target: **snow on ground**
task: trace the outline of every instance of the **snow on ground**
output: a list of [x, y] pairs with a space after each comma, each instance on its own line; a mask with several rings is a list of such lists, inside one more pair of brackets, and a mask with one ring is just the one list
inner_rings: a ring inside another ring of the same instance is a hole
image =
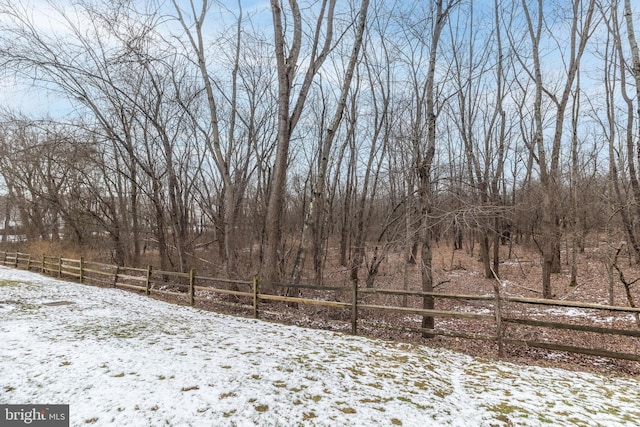
[[92, 287], [55, 280], [27, 272], [0, 268], [0, 403], [70, 404], [71, 425], [167, 426], [376, 426], [585, 425], [594, 426], [637, 425], [640, 421], [640, 380], [484, 361], [449, 351], [231, 317], [161, 302], [124, 291]]

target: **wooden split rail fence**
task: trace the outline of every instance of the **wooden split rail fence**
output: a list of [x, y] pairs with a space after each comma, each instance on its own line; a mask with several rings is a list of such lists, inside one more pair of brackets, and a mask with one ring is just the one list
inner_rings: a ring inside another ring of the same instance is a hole
[[[156, 270], [150, 266], [146, 268], [125, 267], [77, 259], [48, 256], [33, 257], [29, 253], [0, 252], [3, 266], [29, 270], [60, 278], [71, 279], [87, 284], [120, 288], [146, 294], [172, 296], [174, 300], [194, 306], [197, 300], [210, 306], [225, 305], [243, 310], [256, 319], [265, 314], [279, 314], [277, 303], [318, 307], [342, 312], [341, 320], [333, 320], [350, 325], [351, 334], [357, 334], [362, 328], [383, 328], [427, 335], [479, 340], [495, 343], [501, 357], [506, 345], [519, 346], [640, 362], [640, 308], [602, 305], [571, 301], [563, 301], [503, 296], [497, 283], [492, 295], [465, 295], [385, 289], [360, 288], [356, 281], [347, 286], [326, 286], [261, 283], [257, 275], [248, 281], [223, 279], [196, 275], [193, 269], [186, 273]], [[576, 332], [575, 337], [585, 333], [590, 346], [553, 341], [553, 330]], [[438, 309], [421, 309], [418, 304], [426, 297], [435, 298]], [[423, 316], [439, 319], [434, 329], [426, 329], [419, 326]], [[413, 307], [406, 304], [407, 298], [413, 298]], [[464, 329], [475, 323], [474, 332]]]

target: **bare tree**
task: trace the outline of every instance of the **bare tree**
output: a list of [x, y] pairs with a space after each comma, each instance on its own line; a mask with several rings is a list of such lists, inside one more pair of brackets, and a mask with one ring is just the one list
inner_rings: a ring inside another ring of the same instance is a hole
[[[411, 103], [409, 125], [406, 131], [406, 136], [410, 142], [412, 151], [412, 168], [416, 176], [417, 203], [419, 212], [418, 241], [421, 251], [420, 265], [422, 290], [428, 293], [433, 292], [433, 228], [436, 223], [433, 210], [434, 206], [433, 168], [436, 155], [437, 141], [437, 118], [440, 111], [437, 105], [440, 95], [436, 89], [436, 79], [439, 75], [436, 69], [440, 55], [440, 40], [453, 8], [460, 3], [456, 0], [447, 1], [439, 0], [431, 3], [426, 10], [420, 8], [407, 10], [402, 30], [408, 44], [401, 49], [406, 56], [407, 70]], [[430, 316], [423, 316], [422, 327], [428, 330], [434, 329], [434, 318]], [[423, 300], [423, 309], [434, 309], [434, 300], [432, 296], [425, 296]], [[425, 337], [431, 336], [428, 332]], [[426, 15], [428, 19], [422, 19]], [[418, 21], [413, 20], [416, 16]]]
[[308, 246], [313, 236], [312, 221], [318, 222], [318, 214], [323, 208], [325, 192], [325, 184], [329, 163], [329, 157], [343, 116], [356, 67], [360, 57], [360, 49], [362, 45], [366, 26], [369, 1], [363, 0], [358, 13], [356, 31], [354, 38], [352, 49], [344, 75], [337, 106], [327, 128], [322, 141], [318, 157], [319, 161], [318, 171], [315, 182], [312, 186], [312, 195], [304, 222], [301, 240], [291, 275], [291, 282], [295, 284], [299, 281], [301, 271], [304, 266], [306, 255], [309, 250]]
[[[538, 0], [535, 11], [523, 0], [521, 4], [525, 17], [532, 55], [533, 69], [524, 67], [535, 85], [534, 115], [535, 135], [533, 143], [536, 151], [536, 160], [543, 192], [542, 209], [542, 235], [540, 244], [543, 260], [542, 290], [545, 298], [553, 298], [551, 274], [560, 270], [560, 240], [561, 236], [560, 205], [560, 156], [566, 111], [577, 73], [588, 41], [593, 31], [594, 22], [595, 0], [584, 1], [580, 0], [573, 0], [567, 13], [569, 26], [568, 52], [563, 55], [565, 69], [559, 97], [552, 88], [547, 86], [543, 78], [541, 55], [542, 34], [545, 27], [545, 11], [542, 0]], [[555, 107], [553, 136], [549, 147], [545, 143], [542, 109], [543, 95], [546, 95]]]
[[[4, 66], [29, 79], [37, 75], [38, 82], [57, 92], [81, 109], [82, 113], [91, 115], [107, 140], [113, 143], [119, 164], [118, 171], [125, 173], [119, 179], [129, 180], [127, 186], [121, 186], [119, 190], [128, 189], [126, 193], [118, 192], [118, 211], [122, 220], [116, 240], [120, 241], [123, 233], [131, 235], [125, 239], [130, 242], [133, 249], [127, 260], [137, 263], [141, 250], [138, 219], [139, 193], [140, 186], [138, 173], [139, 159], [134, 140], [136, 111], [130, 100], [140, 93], [140, 76], [131, 71], [130, 54], [133, 48], [138, 49], [152, 37], [158, 14], [151, 13], [132, 16], [123, 12], [127, 11], [134, 14], [133, 9], [123, 8], [101, 9], [85, 3], [77, 3], [75, 12], [88, 18], [82, 26], [62, 7], [52, 7], [61, 26], [56, 33], [43, 31], [37, 26], [29, 9], [13, 3], [6, 2], [0, 5], [0, 12], [4, 17], [0, 46]], [[118, 250], [118, 263], [128, 251]], [[113, 43], [106, 43], [108, 37]]]
[[[194, 1], [190, 1], [187, 10], [183, 10], [179, 2], [172, 0], [177, 19], [183, 29], [187, 39], [188, 53], [194, 53], [205, 95], [208, 114], [206, 125], [190, 109], [188, 104], [183, 104], [186, 113], [191, 115], [192, 122], [204, 141], [222, 183], [218, 193], [222, 202], [213, 205], [219, 208], [215, 221], [221, 224], [219, 228], [222, 249], [221, 254], [227, 275], [231, 276], [236, 273], [238, 214], [248, 183], [251, 160], [251, 143], [240, 140], [238, 120], [250, 128], [255, 125], [254, 118], [256, 113], [248, 111], [243, 115], [238, 101], [241, 75], [242, 43], [244, 19], [241, 0], [237, 4], [238, 13], [235, 22], [234, 36], [228, 45], [221, 46], [221, 51], [231, 51], [230, 87], [223, 87], [220, 77], [211, 72], [207, 56], [209, 48], [205, 39], [205, 21], [211, 13], [212, 2], [203, 0], [198, 8]], [[220, 106], [220, 97], [228, 107]], [[221, 112], [227, 112], [225, 116], [221, 118]]]
[[[397, 203], [392, 201], [395, 194], [383, 191], [383, 181], [392, 179], [390, 174], [384, 172], [395, 136], [393, 126], [395, 118], [399, 118], [399, 114], [394, 115], [392, 108], [392, 68], [390, 51], [396, 48], [387, 40], [388, 30], [395, 18], [397, 3], [384, 10], [382, 2], [373, 15], [371, 27], [364, 49], [364, 71], [361, 75], [367, 85], [358, 85], [357, 98], [354, 97], [350, 116], [352, 120], [349, 133], [350, 147], [349, 179], [346, 183], [345, 197], [354, 197], [349, 203], [348, 210], [351, 215], [349, 222], [351, 226], [352, 249], [349, 266], [351, 281], [360, 281], [360, 269], [365, 265], [365, 281], [367, 287], [373, 287], [380, 265], [385, 259], [393, 238], [387, 235], [387, 231]], [[370, 233], [375, 230], [378, 237], [369, 244]], [[358, 153], [366, 154], [362, 163], [358, 162]], [[380, 203], [383, 199], [384, 209], [380, 209]], [[357, 180], [357, 176], [362, 176], [361, 181]]]
[[[289, 0], [289, 14], [284, 11], [279, 0], [271, 0], [271, 8], [274, 33], [274, 45], [277, 69], [278, 93], [278, 109], [276, 154], [271, 182], [266, 215], [266, 245], [263, 266], [264, 274], [267, 280], [274, 281], [282, 276], [283, 259], [281, 251], [282, 237], [282, 219], [289, 154], [290, 140], [303, 111], [311, 85], [333, 47], [334, 27], [336, 0], [322, 0], [315, 22], [315, 26], [311, 29], [312, 35], [310, 52], [305, 60], [306, 66], [302, 80], [298, 82], [297, 76], [301, 52], [303, 47], [303, 16], [297, 0]], [[291, 20], [293, 26], [289, 41], [286, 24]]]
[[[458, 15], [459, 24], [451, 32], [451, 41], [454, 69], [453, 78], [458, 100], [457, 105], [450, 104], [452, 117], [451, 121], [458, 130], [458, 134], [463, 143], [468, 172], [468, 183], [472, 197], [471, 204], [461, 213], [454, 216], [456, 222], [479, 228], [480, 254], [484, 267], [485, 277], [491, 278], [498, 273], [499, 257], [499, 239], [502, 231], [504, 219], [500, 183], [503, 177], [507, 143], [506, 138], [506, 114], [503, 108], [503, 99], [506, 93], [504, 70], [499, 3], [494, 1], [494, 25], [485, 33], [481, 28], [484, 21], [475, 17], [473, 3]], [[490, 248], [493, 243], [493, 265]]]

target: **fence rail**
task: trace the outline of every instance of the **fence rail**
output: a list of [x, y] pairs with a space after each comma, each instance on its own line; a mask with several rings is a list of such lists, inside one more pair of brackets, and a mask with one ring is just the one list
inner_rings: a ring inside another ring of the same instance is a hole
[[[144, 268], [125, 267], [90, 261], [45, 255], [37, 258], [25, 253], [4, 251], [0, 255], [4, 266], [34, 271], [87, 284], [125, 289], [149, 295], [171, 296], [173, 300], [193, 306], [200, 301], [232, 307], [256, 318], [274, 311], [262, 311], [263, 304], [281, 303], [344, 310], [352, 334], [358, 334], [359, 327], [378, 328], [431, 335], [496, 342], [499, 355], [503, 355], [505, 345], [522, 346], [601, 357], [640, 361], [640, 308], [603, 305], [573, 301], [562, 301], [506, 296], [501, 295], [499, 286], [495, 286], [493, 295], [466, 295], [387, 289], [360, 288], [355, 280], [351, 286], [322, 286], [306, 284], [261, 283], [257, 275], [248, 281], [200, 276], [192, 269], [186, 273], [156, 270], [151, 266]], [[596, 334], [607, 339], [589, 339], [590, 346], [538, 339], [546, 330], [571, 331], [580, 334]], [[580, 323], [567, 312], [556, 312], [569, 309], [587, 310], [594, 313], [593, 319], [584, 315], [585, 323]], [[425, 296], [444, 303], [436, 309], [422, 309], [419, 304]], [[442, 319], [433, 330], [416, 325], [424, 317]], [[552, 319], [545, 313], [531, 308], [552, 308], [559, 319]], [[599, 325], [594, 322], [598, 315], [606, 315], [612, 325]], [[385, 301], [364, 302], [372, 298], [402, 299], [403, 304]], [[413, 308], [406, 305], [408, 297], [415, 299]], [[395, 316], [391, 320], [383, 318], [385, 314]], [[472, 324], [476, 326], [475, 330], [464, 330]], [[624, 348], [620, 346], [621, 340], [626, 340]]]

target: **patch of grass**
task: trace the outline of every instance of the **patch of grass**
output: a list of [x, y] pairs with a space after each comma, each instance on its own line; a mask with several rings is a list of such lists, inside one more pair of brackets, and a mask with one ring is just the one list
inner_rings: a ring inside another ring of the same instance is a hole
[[98, 420], [98, 418], [96, 417], [92, 417], [94, 418], [87, 419], [83, 422], [86, 424], [93, 424], [97, 422]]
[[498, 415], [504, 415], [502, 416], [512, 415], [518, 412], [518, 416], [528, 417], [529, 414], [526, 411], [519, 407], [509, 404], [505, 402], [501, 402], [500, 404], [496, 405], [488, 406], [488, 409]]
[[4, 301], [4, 303], [12, 304], [17, 306], [21, 310], [37, 310], [43, 307], [41, 305], [31, 304], [21, 301]]
[[4, 388], [5, 392], [10, 392], [15, 390], [15, 388], [11, 386], [5, 386]]
[[409, 351], [413, 349], [412, 345], [404, 343], [400, 343], [395, 346], [398, 350]]
[[230, 369], [233, 367], [229, 365], [224, 365], [220, 367], [223, 369]]
[[415, 381], [413, 385], [421, 390], [425, 391], [428, 389], [427, 384], [426, 382], [419, 381]]
[[125, 331], [114, 331], [113, 333], [113, 337], [116, 338], [125, 339], [134, 338], [136, 335], [131, 331], [123, 330]]
[[406, 355], [396, 355], [392, 357], [391, 356], [390, 360], [403, 364], [409, 363], [408, 362], [408, 356]]
[[608, 399], [610, 399], [613, 397], [614, 393], [614, 391], [610, 389], [606, 388], [600, 388], [600, 392]]
[[318, 402], [322, 399], [322, 396], [318, 395], [315, 395], [311, 397], [311, 400], [317, 403]]
[[265, 412], [269, 410], [269, 406], [267, 405], [261, 404], [263, 405], [257, 405], [254, 407], [257, 412]]
[[509, 418], [507, 416], [503, 415], [497, 415], [495, 418], [496, 420], [501, 422], [510, 427], [511, 426], [513, 426], [513, 424]]
[[254, 374], [250, 377], [255, 380], [260, 380], [261, 378], [261, 376], [257, 374]]
[[622, 416], [622, 420], [631, 424], [631, 425], [639, 419], [640, 419], [640, 413], [636, 412], [631, 413], [633, 414], [625, 414]]
[[122, 371], [121, 373], [114, 375], [114, 377], [119, 378], [124, 377], [125, 375], [124, 371], [123, 373]]
[[[125, 339], [137, 338], [142, 337], [146, 337], [146, 332], [150, 329], [150, 325], [143, 323], [136, 323], [121, 319], [109, 324], [105, 325], [94, 322], [74, 325], [70, 328], [76, 335], [85, 335], [94, 337], [97, 339], [106, 339], [110, 338]], [[170, 351], [174, 348], [166, 348], [165, 351]]]
[[309, 420], [317, 417], [317, 415], [312, 411], [310, 412], [304, 412], [303, 415], [303, 420]]
[[450, 395], [452, 392], [448, 390], [438, 389], [436, 390], [434, 390], [433, 393], [434, 395], [440, 398], [444, 398]]
[[400, 420], [396, 418], [392, 418], [391, 421], [391, 422], [393, 425], [402, 426], [403, 424]]
[[0, 287], [11, 286], [16, 286], [24, 284], [18, 281], [6, 280], [0, 280]]
[[195, 390], [199, 390], [199, 386], [197, 385], [193, 385], [195, 386], [184, 387], [180, 390], [183, 392], [191, 391]]
[[231, 397], [235, 397], [238, 395], [234, 392], [227, 392], [229, 393], [224, 393], [219, 396], [219, 398], [220, 400]]
[[228, 418], [234, 415], [237, 411], [236, 409], [232, 409], [231, 411], [225, 412], [224, 411], [223, 416], [224, 418]]
[[[550, 419], [546, 417], [543, 415], [539, 415], [538, 417], [538, 421], [541, 423], [550, 424], [554, 424], [554, 422]], [[572, 421], [569, 419], [567, 419], [567, 421]], [[581, 424], [579, 423], [578, 423], [576, 424]]]
[[354, 408], [348, 407], [344, 407], [346, 408], [339, 408], [340, 411], [346, 414], [355, 414], [357, 412]]
[[413, 405], [417, 408], [421, 410], [426, 410], [427, 408], [427, 406], [422, 405], [415, 402], [409, 398], [403, 396], [399, 396], [398, 398], [397, 396], [397, 400], [407, 403], [409, 403]]
[[357, 376], [361, 376], [365, 375], [365, 372], [355, 367], [350, 367], [348, 368], [345, 369], [349, 371], [354, 375]]
[[286, 388], [286, 386], [287, 386], [285, 382], [281, 380], [280, 380], [273, 382], [274, 387], [279, 388]]

